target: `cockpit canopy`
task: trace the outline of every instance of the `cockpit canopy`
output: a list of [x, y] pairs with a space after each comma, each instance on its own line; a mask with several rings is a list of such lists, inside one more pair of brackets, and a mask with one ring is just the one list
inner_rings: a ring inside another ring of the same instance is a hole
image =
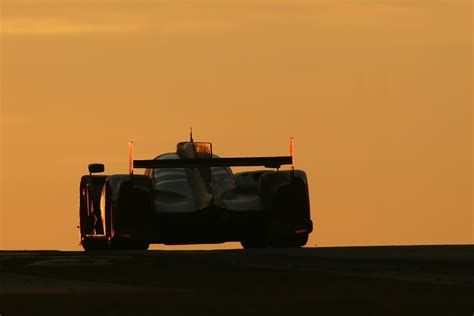
[[[154, 184], [154, 188], [157, 193], [157, 198], [163, 202], [167, 200], [181, 201], [187, 204], [186, 208], [191, 209], [199, 209], [208, 205], [213, 198], [217, 202], [225, 195], [235, 191], [236, 187], [232, 171], [229, 167], [214, 167], [182, 168], [160, 168], [150, 169], [146, 172], [151, 178]], [[192, 142], [182, 142], [177, 144], [177, 149], [176, 153], [169, 153], [163, 154], [155, 158], [157, 160], [180, 159], [213, 158], [218, 158], [218, 156], [212, 154], [212, 147], [211, 143]]]

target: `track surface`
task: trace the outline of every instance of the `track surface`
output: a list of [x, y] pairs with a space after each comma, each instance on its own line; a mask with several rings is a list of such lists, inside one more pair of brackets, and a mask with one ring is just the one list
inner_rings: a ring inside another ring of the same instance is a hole
[[154, 315], [162, 313], [169, 315], [268, 315], [474, 315], [474, 246], [470, 245], [447, 246], [348, 247], [288, 249], [192, 251], [120, 251], [95, 253], [47, 251], [0, 252], [0, 316], [21, 315]]

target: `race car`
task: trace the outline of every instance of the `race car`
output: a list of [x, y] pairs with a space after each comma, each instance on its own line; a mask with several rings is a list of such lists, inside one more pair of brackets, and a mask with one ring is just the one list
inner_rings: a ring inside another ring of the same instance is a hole
[[[220, 158], [212, 153], [212, 144], [207, 142], [194, 142], [191, 136], [190, 141], [178, 143], [175, 152], [162, 154], [151, 160], [133, 160], [133, 143], [130, 143], [129, 174], [100, 175], [105, 169], [103, 164], [94, 163], [88, 166], [89, 174], [82, 177], [80, 184], [80, 232], [81, 244], [85, 251], [116, 249], [146, 249], [153, 243], [170, 245], [222, 243], [233, 241], [239, 242], [245, 248], [288, 247], [303, 247], [314, 227], [311, 220], [307, 178], [304, 171], [294, 169], [293, 156]], [[264, 166], [263, 170], [233, 173], [231, 168], [237, 166]], [[134, 169], [146, 169], [143, 175], [134, 174]], [[280, 170], [282, 165], [292, 165], [290, 170]]]

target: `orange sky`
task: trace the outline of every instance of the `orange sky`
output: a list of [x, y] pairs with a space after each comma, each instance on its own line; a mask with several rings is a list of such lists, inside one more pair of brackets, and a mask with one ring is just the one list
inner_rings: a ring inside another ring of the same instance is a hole
[[151, 158], [159, 153], [174, 150], [175, 143], [186, 139], [189, 126], [193, 126], [196, 140], [213, 142], [215, 152], [223, 156], [282, 155], [287, 153], [287, 136], [296, 138], [297, 167], [306, 170], [309, 176], [313, 219], [316, 226], [308, 245], [355, 245], [473, 243], [473, 103], [472, 94], [473, 52], [472, 1], [429, 0], [331, 1], [260, 0], [230, 1], [99, 0], [95, 1], [52, 0], [1, 0], [1, 196], [0, 247], [4, 249], [78, 249], [78, 184], [90, 161], [104, 162], [109, 173], [127, 172], [127, 141], [135, 140], [137, 159]]

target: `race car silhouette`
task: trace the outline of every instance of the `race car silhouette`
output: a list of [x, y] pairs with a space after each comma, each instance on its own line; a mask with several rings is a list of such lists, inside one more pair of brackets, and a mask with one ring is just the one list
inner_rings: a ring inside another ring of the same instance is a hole
[[[133, 142], [130, 148], [130, 174], [97, 175], [104, 171], [104, 164], [89, 164], [89, 174], [81, 177], [80, 190], [80, 226], [81, 244], [86, 251], [113, 249], [148, 249], [150, 243], [159, 243], [168, 245], [210, 243], [237, 241], [245, 248], [288, 247], [300, 247], [305, 245], [313, 228], [311, 221], [307, 178], [305, 172], [300, 170], [280, 170], [281, 165], [292, 165], [293, 156], [239, 158], [220, 158], [212, 153], [212, 143], [194, 142], [191, 135], [190, 141], [178, 143], [176, 152], [162, 154], [151, 160], [133, 160]], [[261, 166], [274, 169], [233, 173], [231, 166]], [[146, 169], [143, 176], [132, 173], [136, 168]]]

